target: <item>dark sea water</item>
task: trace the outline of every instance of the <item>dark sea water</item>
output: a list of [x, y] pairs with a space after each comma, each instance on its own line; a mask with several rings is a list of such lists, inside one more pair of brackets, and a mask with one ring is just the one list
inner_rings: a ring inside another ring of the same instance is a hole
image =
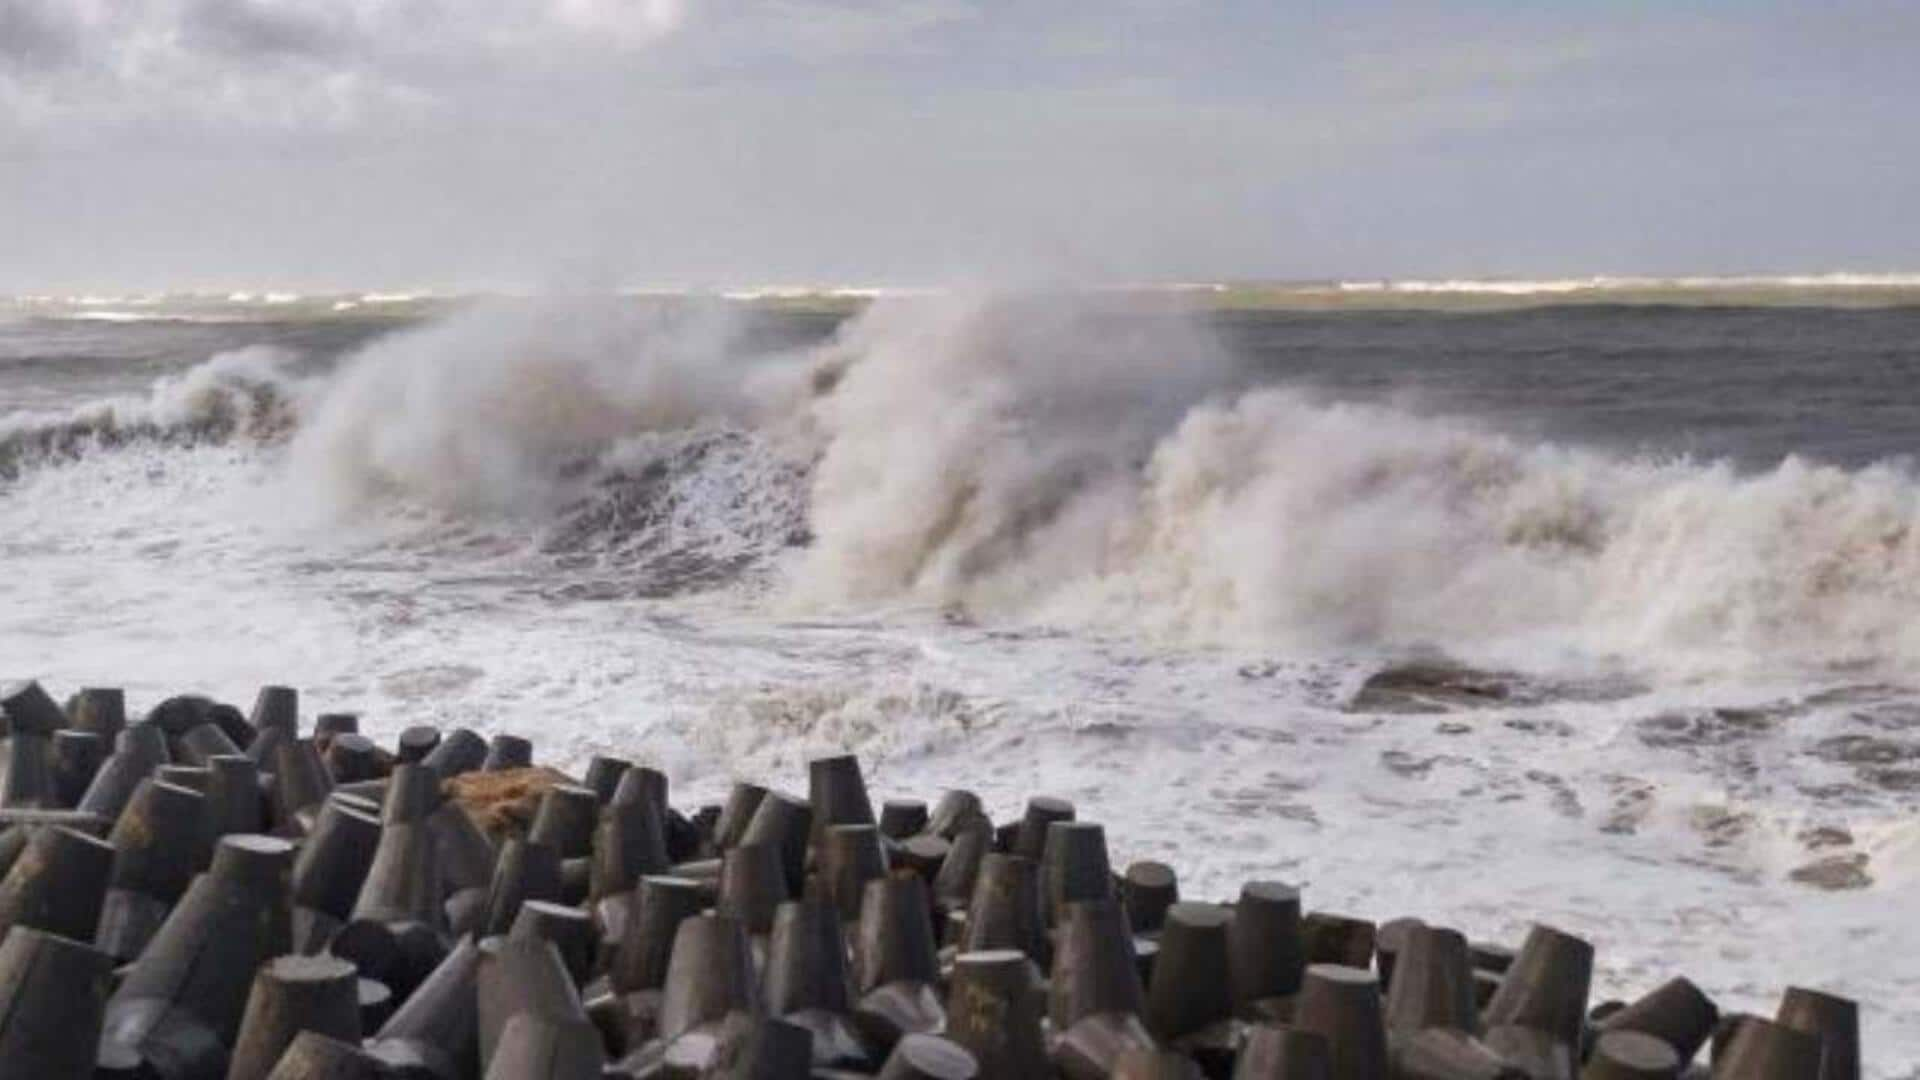
[[[1771, 467], [1790, 454], [1849, 467], [1910, 456], [1920, 444], [1920, 307], [1868, 308], [1574, 305], [1491, 312], [1380, 311], [1324, 312], [1266, 311], [1217, 313], [1204, 317], [1212, 332], [1246, 365], [1248, 381], [1299, 384], [1340, 399], [1390, 401], [1414, 411], [1472, 416], [1515, 434], [1635, 453], [1676, 454], [1733, 461], [1748, 469]], [[411, 325], [411, 319], [330, 317], [300, 321], [120, 322], [32, 319], [0, 323], [0, 410], [64, 407], [98, 397], [142, 391], [157, 377], [183, 372], [216, 353], [256, 345], [288, 349], [303, 357], [302, 370], [322, 370], [369, 341]], [[754, 311], [737, 349], [746, 354], [806, 347], [826, 339], [847, 317], [841, 313]]]
[[1373, 312], [1330, 315], [1259, 313], [1219, 317], [1222, 335], [1273, 378], [1302, 380], [1341, 396], [1398, 396], [1423, 409], [1480, 416], [1507, 430], [1617, 449], [1732, 459], [1747, 467], [1769, 467], [1791, 453], [1848, 466], [1909, 454], [1920, 445], [1920, 308], [1863, 310], [1585, 306], [1491, 313]]

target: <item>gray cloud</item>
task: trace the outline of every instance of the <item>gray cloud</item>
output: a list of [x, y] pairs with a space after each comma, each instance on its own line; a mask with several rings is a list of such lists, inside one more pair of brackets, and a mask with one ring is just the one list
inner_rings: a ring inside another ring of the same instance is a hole
[[187, 0], [180, 14], [179, 27], [187, 48], [243, 61], [293, 59], [321, 62], [347, 58], [354, 49], [363, 47], [349, 9], [343, 5], [326, 10], [309, 10], [254, 0]]
[[80, 44], [81, 28], [57, 6], [36, 0], [0, 0], [0, 71], [15, 70], [38, 72], [60, 67], [74, 58]]
[[653, 284], [836, 279], [909, 281], [1034, 270], [1113, 278], [1751, 270], [1894, 266], [1920, 249], [1920, 224], [1906, 207], [1920, 171], [1920, 139], [1905, 115], [1920, 86], [1905, 48], [1920, 32], [1910, 6], [1848, 2], [1813, 11], [1670, 5], [1288, 5], [1262, 0], [1110, 0], [1097, 10], [992, 0], [156, 0], [0, 0], [0, 209], [0, 266], [0, 290], [64, 286], [529, 284], [579, 274]]

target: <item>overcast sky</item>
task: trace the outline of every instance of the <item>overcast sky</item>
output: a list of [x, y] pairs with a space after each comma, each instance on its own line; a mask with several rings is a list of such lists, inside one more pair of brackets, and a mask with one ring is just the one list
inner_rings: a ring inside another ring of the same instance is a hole
[[558, 284], [924, 283], [1014, 275], [1167, 280], [1920, 268], [1920, 4], [1743, 0], [1470, 0], [1347, 4], [1233, 0], [0, 0], [0, 289], [518, 287]]

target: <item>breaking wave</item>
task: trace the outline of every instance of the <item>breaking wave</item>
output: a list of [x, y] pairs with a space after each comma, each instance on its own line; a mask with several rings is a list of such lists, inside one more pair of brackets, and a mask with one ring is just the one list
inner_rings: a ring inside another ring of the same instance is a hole
[[721, 307], [580, 302], [468, 312], [376, 341], [319, 385], [289, 376], [285, 356], [254, 351], [222, 355], [137, 402], [105, 403], [56, 420], [0, 426], [0, 470], [135, 439], [177, 442], [243, 437], [285, 447], [285, 483], [333, 519], [424, 509], [444, 519], [534, 522], [548, 556], [634, 577], [645, 594], [720, 587], [750, 572], [777, 583], [776, 603], [811, 609], [924, 604], [983, 619], [1028, 620], [1205, 643], [1263, 643], [1301, 649], [1425, 649], [1525, 663], [1597, 658], [1649, 670], [1883, 667], [1920, 661], [1920, 479], [1898, 464], [1849, 471], [1791, 459], [1761, 474], [1684, 459], [1627, 458], [1511, 438], [1466, 420], [1418, 416], [1386, 405], [1334, 402], [1297, 387], [1257, 386], [1200, 323], [1048, 296], [880, 299], [819, 346], [768, 355], [745, 347], [737, 315]]
[[814, 536], [794, 589], [827, 603], [908, 597], [995, 616], [1158, 631], [1186, 640], [1279, 642], [1295, 648], [1425, 648], [1535, 662], [1594, 656], [1650, 667], [1897, 664], [1920, 657], [1920, 479], [1891, 463], [1853, 472], [1791, 459], [1759, 475], [1684, 459], [1624, 458], [1508, 438], [1465, 420], [1423, 417], [1382, 405], [1329, 402], [1298, 388], [1236, 386], [1231, 365], [1198, 330], [1117, 331], [1094, 315], [1056, 311], [1040, 322], [1018, 304], [988, 303], [955, 313], [876, 309], [841, 335], [846, 374], [810, 407], [821, 443], [809, 507]]
[[296, 429], [302, 401], [313, 390], [311, 382], [293, 373], [293, 355], [268, 347], [252, 347], [218, 354], [181, 375], [159, 379], [146, 398], [107, 399], [86, 404], [62, 414], [20, 413], [0, 417], [0, 479], [12, 479], [31, 466], [73, 460], [92, 451], [139, 443], [198, 445], [242, 438], [262, 442], [285, 441]]

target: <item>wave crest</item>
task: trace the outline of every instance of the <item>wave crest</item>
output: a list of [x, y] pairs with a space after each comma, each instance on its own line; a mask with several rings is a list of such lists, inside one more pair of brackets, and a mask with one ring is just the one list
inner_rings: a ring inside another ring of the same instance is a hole
[[621, 441], [597, 461], [593, 483], [547, 528], [540, 547], [576, 566], [586, 563], [619, 574], [622, 595], [665, 595], [731, 584], [771, 565], [778, 554], [809, 541], [806, 487], [808, 467], [752, 431], [704, 426], [690, 431], [648, 434]]
[[837, 386], [815, 405], [822, 443], [809, 511], [816, 538], [795, 588], [802, 597], [844, 603], [903, 597], [1053, 623], [1162, 632], [1190, 642], [1278, 642], [1306, 649], [1434, 647], [1495, 662], [1553, 665], [1572, 657], [1614, 659], [1642, 668], [1708, 669], [1903, 664], [1920, 658], [1920, 478], [1894, 463], [1853, 471], [1790, 459], [1766, 473], [1742, 474], [1723, 462], [1621, 457], [1511, 439], [1466, 420], [1422, 417], [1383, 405], [1328, 402], [1298, 388], [1243, 388], [1201, 333], [1106, 334], [1096, 315], [1052, 313], [1037, 322], [1018, 304], [989, 304], [960, 313], [873, 309], [847, 328], [837, 347], [855, 352]]
[[726, 415], [739, 405], [737, 377], [723, 362], [735, 327], [702, 306], [640, 307], [608, 301], [578, 300], [523, 307], [480, 307], [376, 341], [347, 362], [291, 449], [294, 478], [339, 510], [356, 511], [393, 497], [451, 512], [551, 512], [568, 501], [584, 463], [618, 440], [652, 431], [682, 430], [706, 418]]
[[157, 380], [147, 397], [104, 400], [82, 405], [62, 415], [19, 413], [0, 419], [0, 477], [13, 478], [34, 465], [74, 460], [96, 449], [109, 449], [137, 442], [183, 445], [221, 443], [240, 438], [266, 443], [285, 441], [297, 429], [303, 403], [312, 391], [308, 383], [293, 372], [293, 355], [270, 347], [251, 347], [217, 354], [182, 374]]

